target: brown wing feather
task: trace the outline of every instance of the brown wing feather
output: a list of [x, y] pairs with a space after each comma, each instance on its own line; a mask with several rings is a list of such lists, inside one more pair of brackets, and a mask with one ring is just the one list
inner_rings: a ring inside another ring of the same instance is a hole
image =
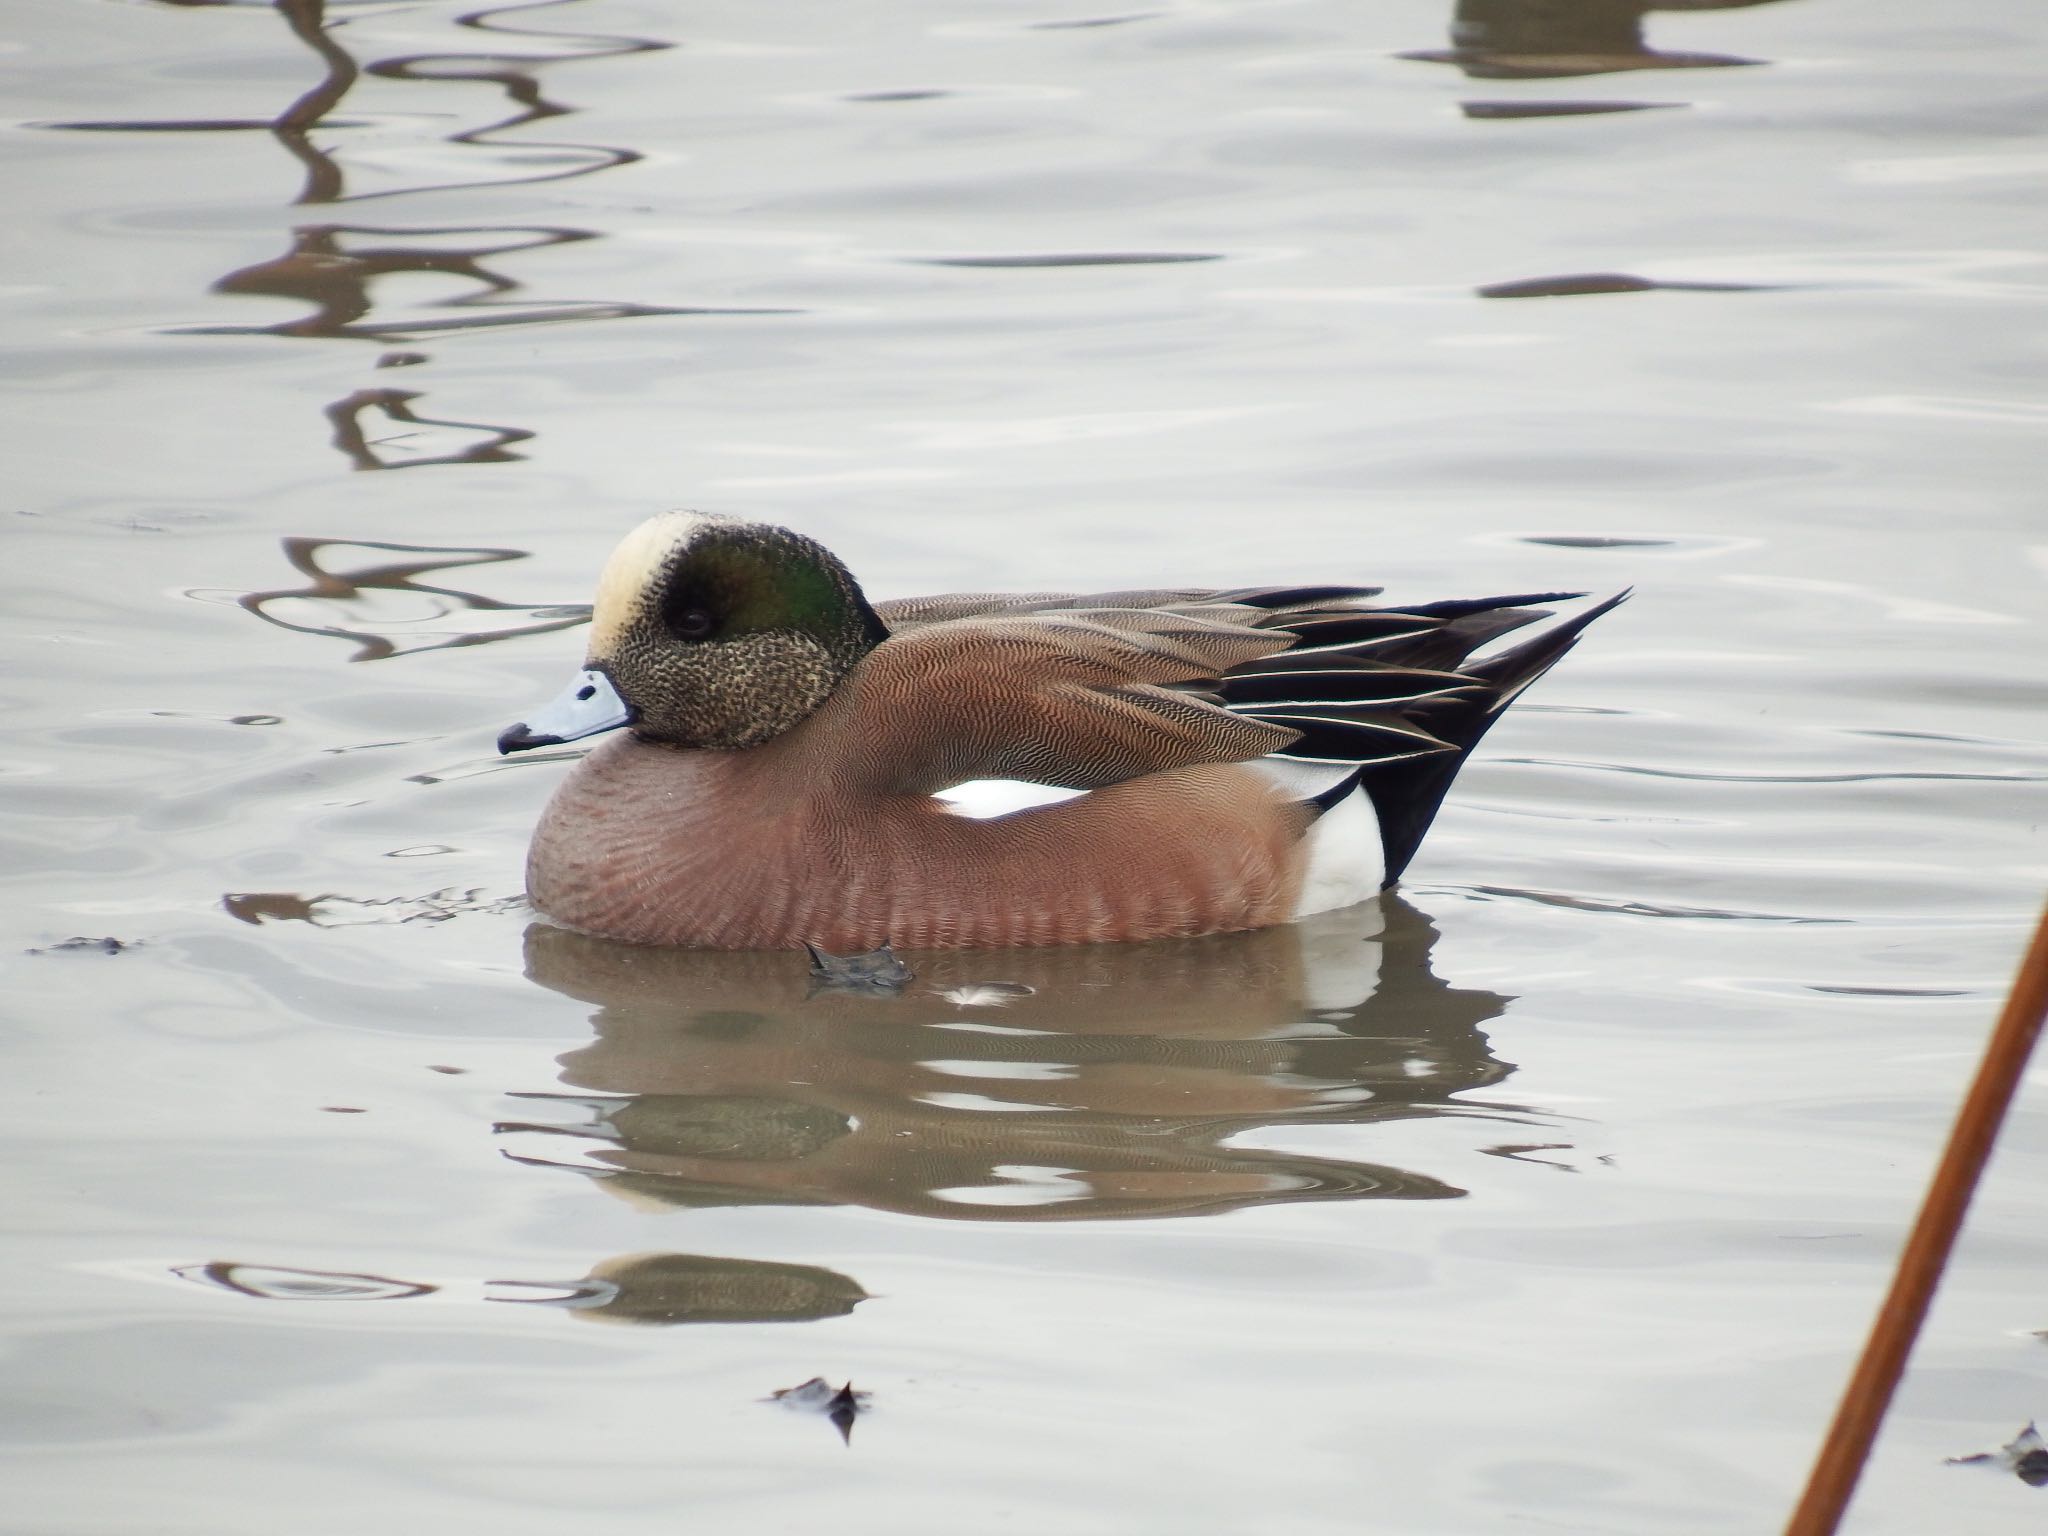
[[827, 727], [844, 733], [846, 745], [835, 753], [862, 787], [886, 792], [930, 794], [976, 778], [1012, 778], [1077, 788], [1094, 788], [1173, 768], [1252, 759], [1284, 748], [1297, 738], [1297, 731], [1232, 713], [1174, 685], [1213, 684], [1233, 667], [1288, 648], [1292, 635], [1227, 621], [1230, 605], [1205, 604], [1179, 610], [1127, 607], [1016, 611], [906, 624], [865, 658], [835, 696]]
[[1025, 613], [1104, 608], [1157, 609], [1207, 600], [1213, 595], [1203, 589], [1161, 589], [1155, 590], [1084, 594], [1053, 592], [1017, 593], [954, 593], [886, 600], [872, 605], [891, 632], [959, 618]]
[[[842, 692], [854, 706], [845, 752], [869, 787], [929, 792], [978, 777], [1011, 777], [1088, 789], [1172, 767], [1243, 760], [1269, 753], [1359, 767], [1387, 826], [1413, 822], [1400, 847], [1389, 841], [1389, 870], [1398, 870], [1464, 756], [1500, 708], [1562, 652], [1556, 647], [1525, 667], [1519, 658], [1544, 640], [1475, 662], [1471, 653], [1489, 640], [1548, 615], [1536, 605], [1580, 594], [1544, 593], [1384, 607], [1368, 605], [1377, 587], [1320, 586], [1136, 591], [1098, 594], [952, 594], [877, 605], [892, 635], [863, 662]], [[1559, 628], [1563, 645], [1611, 602]], [[1429, 792], [1380, 788], [1412, 780]]]

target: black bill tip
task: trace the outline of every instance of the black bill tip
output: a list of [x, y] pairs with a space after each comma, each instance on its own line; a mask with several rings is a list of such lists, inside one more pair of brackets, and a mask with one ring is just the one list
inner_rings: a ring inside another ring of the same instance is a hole
[[525, 722], [518, 722], [499, 734], [496, 744], [501, 755], [510, 755], [517, 752], [545, 746], [561, 744], [562, 738], [556, 735], [533, 732]]

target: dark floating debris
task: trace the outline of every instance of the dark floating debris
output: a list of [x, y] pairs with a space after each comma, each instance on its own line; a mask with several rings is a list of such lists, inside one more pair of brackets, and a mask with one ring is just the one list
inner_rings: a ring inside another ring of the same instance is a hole
[[90, 937], [76, 936], [44, 948], [30, 948], [28, 954], [50, 954], [64, 952], [95, 952], [112, 955], [139, 947], [136, 941], [125, 941], [112, 937]]
[[368, 1112], [366, 1108], [360, 1107], [333, 1105], [321, 1106], [321, 1112], [337, 1114], [362, 1114]]
[[823, 1377], [814, 1377], [798, 1386], [773, 1392], [768, 1399], [792, 1410], [824, 1414], [841, 1433], [843, 1441], [850, 1445], [851, 1430], [857, 1416], [869, 1408], [871, 1396], [870, 1392], [854, 1390], [850, 1382], [835, 1390]]
[[815, 991], [830, 990], [878, 995], [900, 994], [914, 978], [914, 973], [896, 957], [891, 948], [885, 945], [875, 951], [842, 957], [833, 955], [806, 941], [805, 947], [811, 957], [811, 972]]
[[1478, 297], [1490, 299], [1507, 299], [1578, 296], [1657, 291], [1706, 292], [1758, 292], [1779, 291], [1783, 285], [1738, 282], [1660, 281], [1619, 273], [1593, 273], [1556, 275], [1481, 285], [1474, 290]]
[[1946, 1458], [1946, 1463], [1952, 1465], [1974, 1465], [2011, 1472], [2031, 1487], [2048, 1486], [2048, 1441], [2044, 1439], [2031, 1420], [2014, 1439], [1996, 1451]]
[[454, 1065], [440, 1064], [429, 1064], [427, 1070], [440, 1074], [451, 1075], [462, 1075], [467, 1073], [470, 1069]]

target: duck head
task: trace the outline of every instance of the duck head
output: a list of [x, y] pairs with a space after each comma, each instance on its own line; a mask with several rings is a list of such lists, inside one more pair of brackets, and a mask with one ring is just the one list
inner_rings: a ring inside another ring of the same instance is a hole
[[678, 747], [742, 750], [777, 736], [811, 715], [888, 631], [841, 562], [816, 542], [773, 525], [687, 512], [668, 512], [631, 531], [612, 554], [598, 580], [584, 668], [552, 703], [498, 736], [502, 754], [553, 745], [628, 725], [642, 739]]

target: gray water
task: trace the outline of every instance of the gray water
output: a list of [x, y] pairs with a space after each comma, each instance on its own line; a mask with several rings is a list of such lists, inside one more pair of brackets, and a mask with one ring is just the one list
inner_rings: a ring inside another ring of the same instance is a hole
[[[2048, 881], [2042, 718], [2048, 18], [2001, 1], [1519, 6], [1447, 0], [809, 5], [43, 3], [0, 17], [4, 90], [0, 830], [7, 1261], [0, 1269], [0, 1530], [30, 1536], [396, 1531], [1757, 1532], [1784, 1520]], [[786, 521], [837, 549], [874, 592], [1365, 579], [1407, 598], [1634, 584], [1638, 593], [1488, 737], [1395, 900], [1291, 929], [1173, 946], [925, 957], [904, 999], [810, 995], [800, 957], [639, 953], [534, 928], [520, 902], [523, 840], [565, 760], [499, 760], [491, 737], [566, 678], [597, 564], [625, 527], [681, 504]], [[2035, 1069], [1847, 1526], [1853, 1532], [2038, 1531], [2048, 1492], [1942, 1459], [1998, 1446], [2048, 1406], [2048, 1138]], [[873, 1394], [851, 1437], [762, 1399], [818, 1375]]]

